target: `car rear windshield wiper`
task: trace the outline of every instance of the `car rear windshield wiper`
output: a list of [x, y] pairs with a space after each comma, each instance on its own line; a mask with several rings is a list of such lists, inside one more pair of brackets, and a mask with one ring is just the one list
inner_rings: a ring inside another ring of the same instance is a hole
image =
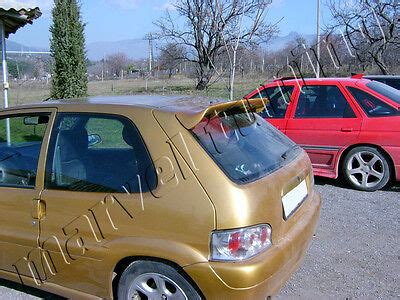
[[285, 161], [289, 156], [289, 153], [298, 148], [298, 147], [296, 144], [294, 147], [290, 148], [284, 152], [281, 156], [281, 159], [282, 157]]

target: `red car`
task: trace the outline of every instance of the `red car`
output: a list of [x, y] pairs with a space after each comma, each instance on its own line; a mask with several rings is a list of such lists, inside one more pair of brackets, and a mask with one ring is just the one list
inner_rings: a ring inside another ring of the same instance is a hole
[[351, 186], [357, 189], [367, 191], [373, 191], [383, 188], [391, 179], [400, 181], [400, 92], [393, 88], [382, 83], [362, 78], [289, 79], [283, 78], [267, 84], [249, 94], [244, 98], [265, 98], [265, 110], [261, 113], [263, 117], [305, 149], [309, 155], [313, 166], [315, 175], [333, 178], [343, 177]]

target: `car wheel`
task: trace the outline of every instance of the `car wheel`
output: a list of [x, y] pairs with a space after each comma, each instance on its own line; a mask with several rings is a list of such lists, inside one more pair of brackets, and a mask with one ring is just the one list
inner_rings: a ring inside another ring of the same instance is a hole
[[385, 156], [380, 151], [375, 148], [369, 147], [358, 147], [351, 150], [346, 156], [343, 165], [343, 169], [342, 169], [344, 177], [349, 184], [356, 189], [364, 191], [374, 191], [383, 188], [388, 182], [390, 178], [390, 167]]
[[201, 299], [199, 294], [187, 280], [172, 267], [163, 263], [148, 261], [137, 261], [129, 265], [122, 275], [118, 287], [118, 299], [123, 300], [127, 299], [131, 300], [146, 299], [175, 299], [179, 300], [184, 299]]

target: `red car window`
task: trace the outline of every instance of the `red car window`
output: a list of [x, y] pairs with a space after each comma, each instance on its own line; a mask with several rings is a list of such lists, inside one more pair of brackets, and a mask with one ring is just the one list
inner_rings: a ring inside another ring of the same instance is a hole
[[312, 86], [308, 85], [302, 87], [297, 106], [295, 116], [297, 118], [354, 118], [356, 117], [345, 97], [337, 86], [327, 86], [323, 85], [319, 86]]
[[258, 93], [251, 97], [252, 99], [257, 98], [265, 98], [269, 100], [266, 104], [266, 109], [259, 114], [264, 118], [284, 118], [286, 113], [287, 108], [291, 98], [294, 88], [294, 86], [283, 86], [279, 87], [278, 86], [274, 87], [265, 88]]

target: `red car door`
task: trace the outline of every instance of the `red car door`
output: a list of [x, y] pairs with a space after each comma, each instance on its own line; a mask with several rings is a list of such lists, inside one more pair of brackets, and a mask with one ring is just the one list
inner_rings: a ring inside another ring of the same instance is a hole
[[314, 84], [303, 84], [295, 100], [296, 109], [292, 110], [287, 123], [286, 134], [307, 151], [313, 165], [315, 174], [335, 178], [337, 175], [337, 165], [339, 154], [347, 147], [356, 142], [360, 132], [362, 119], [359, 113], [352, 102], [346, 99], [342, 86], [336, 82], [319, 82]]
[[278, 86], [266, 87], [262, 89], [255, 91], [249, 98], [253, 99], [257, 98], [261, 98], [265, 99], [265, 110], [259, 114], [264, 118], [270, 123], [280, 130], [285, 133], [286, 126], [287, 122], [287, 118], [290, 112], [290, 109], [292, 105], [292, 98], [294, 87], [293, 85], [286, 85], [282, 86]]

